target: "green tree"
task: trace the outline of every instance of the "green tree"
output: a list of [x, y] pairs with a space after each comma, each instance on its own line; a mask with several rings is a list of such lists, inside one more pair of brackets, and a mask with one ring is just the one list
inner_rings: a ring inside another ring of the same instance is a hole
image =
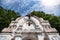
[[[16, 12], [12, 10], [7, 10], [0, 6], [0, 33], [2, 29], [9, 26], [10, 23], [13, 17], [14, 21], [18, 16], [19, 15], [18, 12]], [[21, 15], [20, 14], [20, 16], [21, 16]]]

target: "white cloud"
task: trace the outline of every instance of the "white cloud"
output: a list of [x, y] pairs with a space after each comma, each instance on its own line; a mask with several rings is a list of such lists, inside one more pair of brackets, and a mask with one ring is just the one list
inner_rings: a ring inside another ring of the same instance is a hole
[[41, 0], [40, 3], [42, 6], [47, 7], [53, 7], [59, 5], [60, 5], [60, 0]]

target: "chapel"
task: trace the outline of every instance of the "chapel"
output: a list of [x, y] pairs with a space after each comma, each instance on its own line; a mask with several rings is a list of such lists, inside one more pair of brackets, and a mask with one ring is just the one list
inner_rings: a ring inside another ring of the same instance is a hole
[[8, 28], [4, 28], [0, 34], [0, 40], [60, 40], [60, 36], [58, 32], [55, 28], [52, 28], [48, 20], [44, 20], [43, 18], [40, 18], [36, 16], [32, 16], [28, 15], [27, 16], [23, 16], [19, 17], [15, 20], [12, 20]]

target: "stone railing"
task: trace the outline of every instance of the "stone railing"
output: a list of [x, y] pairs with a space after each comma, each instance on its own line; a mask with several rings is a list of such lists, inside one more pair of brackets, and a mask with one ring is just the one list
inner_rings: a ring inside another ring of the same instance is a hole
[[22, 32], [26, 32], [24, 33], [28, 32], [32, 32], [33, 33], [34, 32], [39, 33], [43, 31], [37, 30], [32, 29], [30, 30], [22, 30], [16, 31], [17, 33]]

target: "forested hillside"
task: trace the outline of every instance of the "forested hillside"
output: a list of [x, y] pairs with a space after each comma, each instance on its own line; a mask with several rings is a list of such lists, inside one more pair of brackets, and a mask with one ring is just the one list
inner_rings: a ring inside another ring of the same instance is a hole
[[8, 27], [12, 19], [13, 20], [14, 20], [18, 17], [19, 13], [14, 12], [16, 11], [11, 10], [7, 10], [0, 6], [0, 33], [3, 28]]

